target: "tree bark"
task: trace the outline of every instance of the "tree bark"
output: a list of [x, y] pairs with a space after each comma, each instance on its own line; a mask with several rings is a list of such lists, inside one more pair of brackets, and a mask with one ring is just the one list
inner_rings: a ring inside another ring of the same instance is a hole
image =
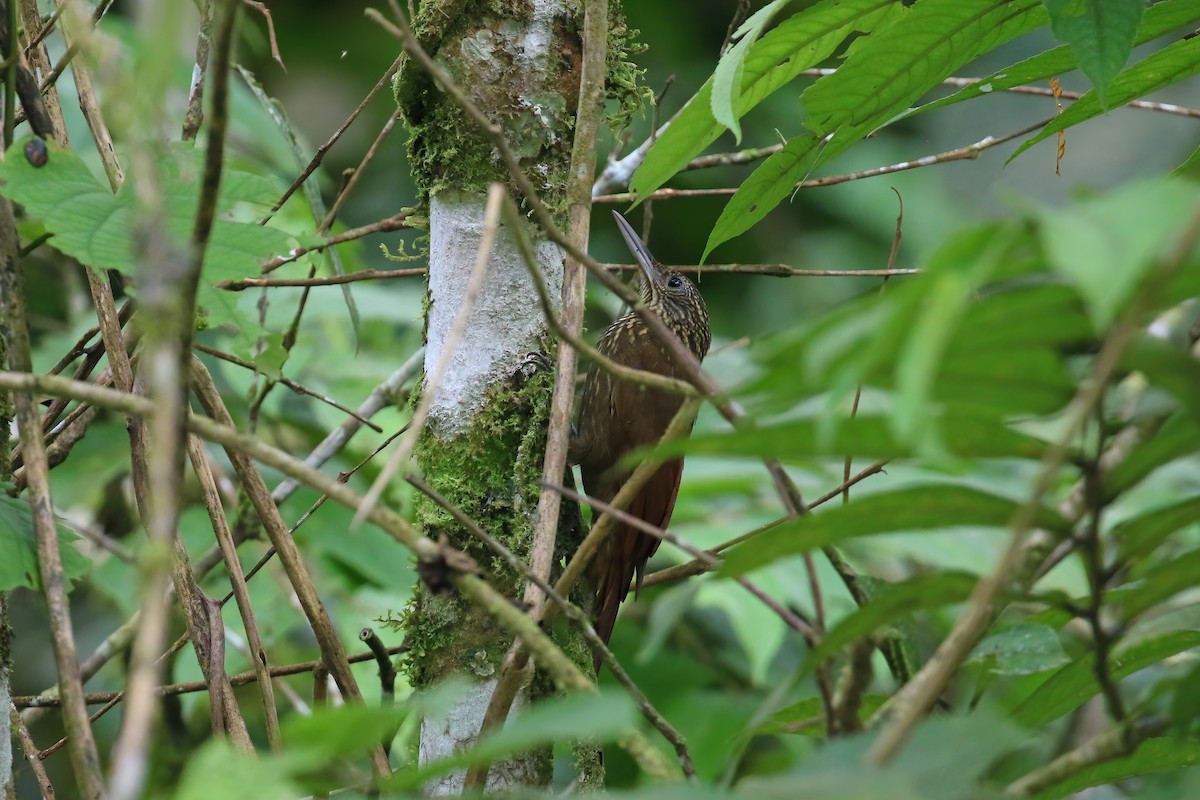
[[7, 593], [0, 591], [0, 800], [8, 800], [15, 797], [15, 787], [13, 777], [13, 748], [11, 711], [12, 707], [11, 684], [11, 632], [8, 622]]
[[[13, 775], [13, 762], [11, 706], [11, 631], [8, 620], [7, 592], [0, 592], [0, 800], [6, 800], [16, 796]], [[14, 413], [10, 397], [7, 392], [0, 392], [0, 430], [10, 432]], [[0, 457], [0, 482], [7, 483], [13, 477], [8, 452]], [[8, 365], [6, 338], [0, 335], [0, 365]]]
[[[427, 425], [414, 454], [427, 482], [521, 557], [527, 560], [534, 532], [557, 342], [549, 335], [533, 285], [508, 229], [498, 229], [483, 283], [461, 339], [447, 342], [479, 250], [489, 182], [512, 182], [485, 134], [411, 61], [396, 78], [396, 96], [410, 128], [409, 162], [429, 201], [430, 257], [426, 326], [425, 376], [433, 375], [442, 359], [449, 359], [440, 386], [423, 388], [436, 393]], [[491, 1], [469, 5], [451, 0], [422, 4], [413, 28], [417, 39], [493, 122], [501, 125], [545, 203], [564, 220], [574, 114], [579, 93], [581, 7], [570, 0]], [[445, 716], [425, 719], [421, 731], [421, 763], [447, 756], [477, 736], [504, 653], [512, 641], [484, 614], [455, 596], [435, 595], [421, 585], [405, 614], [408, 675], [414, 686], [430, 686], [452, 675], [467, 676], [471, 686]], [[443, 535], [473, 556], [493, 585], [515, 599], [520, 597], [524, 580], [472, 539], [443, 510], [420, 498], [415, 513], [426, 534], [436, 539]], [[551, 768], [549, 749], [492, 766], [487, 790], [548, 784]], [[556, 297], [562, 289], [563, 253], [534, 231], [538, 265]], [[461, 793], [464, 770], [426, 785], [428, 795]], [[585, 645], [576, 640], [559, 642], [583, 665], [591, 664]], [[575, 548], [569, 536], [560, 535], [559, 555]], [[528, 686], [513, 706], [518, 710], [530, 701]]]

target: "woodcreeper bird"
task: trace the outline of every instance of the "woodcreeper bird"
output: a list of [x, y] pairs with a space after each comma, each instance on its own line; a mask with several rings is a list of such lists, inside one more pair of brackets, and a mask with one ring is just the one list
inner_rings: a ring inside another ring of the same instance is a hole
[[[583, 485], [589, 495], [603, 502], [611, 502], [633, 470], [617, 464], [634, 449], [657, 444], [683, 402], [681, 396], [614, 377], [597, 363], [589, 369], [582, 395], [576, 435], [572, 441], [572, 460], [580, 465]], [[640, 297], [646, 308], [660, 318], [698, 359], [704, 359], [711, 342], [708, 312], [702, 296], [690, 280], [658, 262], [625, 219], [614, 210], [615, 221], [640, 268]], [[595, 630], [606, 643], [610, 638], [621, 602], [626, 597], [634, 575], [640, 588], [646, 562], [659, 546], [660, 540], [619, 522], [591, 563], [588, 574], [596, 591], [593, 613]], [[613, 361], [625, 366], [676, 378], [683, 376], [674, 358], [641, 317], [632, 310], [614, 321], [601, 336], [596, 349]], [[628, 513], [664, 530], [672, 517], [682, 474], [683, 458], [664, 462], [627, 507]], [[598, 672], [601, 658], [597, 654], [594, 665]]]

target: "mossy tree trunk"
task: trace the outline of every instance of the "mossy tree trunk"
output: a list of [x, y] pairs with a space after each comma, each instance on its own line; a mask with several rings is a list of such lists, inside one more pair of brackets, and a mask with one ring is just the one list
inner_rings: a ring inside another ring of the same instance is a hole
[[11, 632], [8, 625], [7, 594], [0, 591], [0, 706], [2, 710], [0, 722], [0, 800], [7, 800], [16, 796], [13, 778], [13, 745], [10, 710], [12, 701], [10, 680], [11, 672]]
[[[488, 138], [412, 60], [397, 77], [394, 91], [410, 129], [409, 163], [429, 202], [430, 248], [425, 368], [427, 380], [443, 359], [449, 359], [415, 457], [428, 483], [527, 561], [535, 528], [554, 371], [532, 366], [552, 363], [558, 346], [549, 333], [533, 286], [510, 231], [500, 225], [484, 280], [461, 339], [447, 344], [448, 333], [461, 305], [481, 242], [489, 183], [513, 183]], [[546, 205], [564, 222], [573, 126], [580, 84], [582, 4], [575, 0], [445, 0], [421, 3], [414, 34], [479, 108], [500, 126]], [[405, 615], [408, 675], [415, 686], [429, 686], [453, 675], [468, 676], [472, 686], [445, 718], [424, 720], [421, 732], [421, 762], [449, 754], [477, 736], [503, 657], [512, 640], [484, 613], [454, 596], [434, 595], [421, 586]], [[415, 512], [426, 534], [435, 539], [443, 535], [473, 556], [494, 586], [516, 600], [522, 596], [523, 579], [461, 529], [448, 514], [422, 499]], [[551, 763], [548, 751], [492, 766], [488, 790], [549, 783]], [[561, 292], [564, 262], [562, 250], [535, 232], [536, 258], [554, 297]], [[465, 776], [458, 772], [426, 787], [428, 794], [458, 794]], [[583, 667], [591, 663], [585, 645], [564, 635], [561, 642]], [[562, 530], [557, 543], [559, 558], [578, 544]], [[529, 702], [529, 689], [513, 704], [516, 710]]]
[[[0, 591], [0, 800], [7, 800], [15, 796], [15, 787], [13, 777], [13, 760], [11, 716], [11, 633], [8, 620], [7, 593]], [[0, 391], [0, 431], [3, 431], [6, 445], [11, 428], [14, 413], [8, 393]], [[0, 459], [0, 483], [8, 483], [12, 478], [11, 465], [5, 454]], [[6, 337], [0, 335], [0, 367], [8, 368]], [[0, 330], [6, 329], [6, 321], [0, 312]]]

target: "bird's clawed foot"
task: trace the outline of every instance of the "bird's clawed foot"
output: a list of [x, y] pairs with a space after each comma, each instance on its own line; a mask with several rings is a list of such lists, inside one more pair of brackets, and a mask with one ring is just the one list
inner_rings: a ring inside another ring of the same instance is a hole
[[553, 361], [543, 352], [529, 352], [524, 355], [512, 371], [511, 376], [522, 383], [531, 379], [540, 372], [550, 372], [553, 368]]

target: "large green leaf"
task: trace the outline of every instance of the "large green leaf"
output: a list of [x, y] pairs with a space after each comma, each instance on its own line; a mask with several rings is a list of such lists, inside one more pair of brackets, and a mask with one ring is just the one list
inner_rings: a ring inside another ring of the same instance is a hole
[[[591, 693], [579, 693], [538, 702], [511, 720], [500, 730], [486, 736], [473, 746], [454, 755], [424, 765], [400, 770], [387, 782], [390, 789], [396, 790], [415, 788], [431, 777], [463, 767], [490, 761], [559, 741], [570, 741], [585, 736], [593, 743], [609, 742], [636, 727], [637, 712], [629, 696], [623, 691], [616, 690]], [[586, 727], [581, 727], [580, 720], [587, 720]]]
[[[1112, 80], [1106, 98], [1108, 107], [1120, 105], [1192, 76], [1200, 72], [1200, 38], [1187, 38], [1171, 44], [1123, 71]], [[1049, 123], [1043, 130], [1026, 141], [1010, 156], [1009, 162], [1037, 143], [1060, 131], [1099, 115], [1107, 109], [1093, 89], [1087, 93]]]
[[1170, 462], [1200, 451], [1200, 427], [1190, 415], [1180, 412], [1170, 417], [1161, 428], [1132, 448], [1124, 459], [1117, 464], [1109, 474], [1105, 489], [1108, 497], [1115, 497], [1142, 480], [1154, 471]]
[[[914, 448], [897, 437], [888, 416], [862, 414], [857, 417], [843, 420], [830, 432], [822, 419], [809, 418], [692, 437], [661, 448], [662, 453], [698, 453], [775, 458], [786, 462], [803, 463], [817, 457], [855, 456], [876, 459], [890, 459], [915, 455]], [[945, 415], [936, 420], [937, 433], [945, 441], [950, 454], [962, 457], [993, 458], [1039, 458], [1046, 448], [1043, 441], [1016, 431], [993, 419], [960, 415]]]
[[[1031, 800], [1052, 800], [1085, 794], [1084, 790], [1091, 787], [1109, 785], [1143, 775], [1180, 770], [1200, 764], [1200, 743], [1193, 739], [1156, 738], [1142, 742], [1132, 754], [1111, 760], [1080, 770], [1064, 780], [1032, 796]], [[1183, 794], [1159, 795], [1159, 797], [1186, 797], [1195, 795]]]
[[[60, 251], [96, 269], [111, 269], [133, 277], [141, 267], [135, 257], [141, 209], [133, 187], [127, 182], [115, 195], [98, 180], [76, 154], [50, 146], [49, 160], [43, 167], [34, 167], [23, 155], [24, 140], [11, 145], [0, 168], [0, 193], [25, 207], [27, 213], [43, 218], [46, 229], [55, 235], [49, 243]], [[290, 236], [277, 228], [223, 219], [239, 202], [265, 206], [278, 197], [279, 189], [274, 181], [246, 172], [227, 168], [222, 176], [216, 220], [206, 252], [198, 301], [208, 312], [211, 323], [243, 322], [225, 315], [229, 308], [212, 285], [219, 281], [259, 275], [259, 262], [289, 250]], [[202, 170], [202, 152], [183, 145], [173, 148], [161, 167], [164, 173], [162, 212], [168, 232], [177, 247], [188, 247], [196, 213]]]
[[1124, 562], [1144, 556], [1151, 552], [1176, 531], [1200, 520], [1200, 497], [1192, 497], [1165, 507], [1155, 508], [1123, 521], [1113, 528], [1112, 534], [1119, 544], [1120, 555], [1119, 560]]
[[[864, 496], [847, 505], [789, 520], [731, 549], [726, 556], [721, 572], [725, 576], [739, 575], [777, 560], [849, 538], [893, 532], [928, 530], [966, 526], [1005, 527], [1010, 521], [1019, 505], [1013, 500], [970, 487], [952, 484], [925, 484]], [[1044, 507], [1038, 510], [1035, 525], [1053, 531], [1065, 531], [1070, 527], [1055, 511]]]
[[1069, 661], [1056, 631], [1045, 624], [1026, 622], [1003, 627], [988, 635], [973, 650], [965, 663], [979, 663], [992, 673], [1009, 676], [1034, 674], [1057, 668]]
[[776, 13], [792, 0], [773, 0], [745, 20], [734, 33], [732, 39], [737, 42], [725, 52], [719, 61], [712, 78], [711, 107], [714, 119], [729, 129], [734, 135], [737, 142], [741, 142], [741, 131], [736, 108], [739, 104], [745, 59], [751, 46], [757, 41], [763, 30]]
[[1073, 395], [1075, 386], [1062, 356], [1045, 348], [1020, 348], [981, 350], [972, 356], [959, 347], [954, 347], [955, 353], [947, 355], [937, 367], [936, 383], [929, 389], [934, 398], [959, 412], [1000, 418], [1030, 414], [1049, 414], [1062, 408]]
[[298, 758], [289, 753], [268, 755], [264, 757], [238, 751], [224, 737], [209, 741], [195, 753], [190, 754], [180, 776], [177, 790], [169, 796], [176, 800], [208, 800], [219, 797], [223, 800], [289, 800], [303, 794], [294, 776], [299, 770]]
[[980, 780], [999, 755], [1022, 743], [1024, 737], [1018, 728], [983, 708], [970, 715], [939, 715], [926, 720], [919, 726], [896, 758], [884, 767], [865, 769], [866, 753], [874, 737], [869, 735], [838, 737], [824, 744], [817, 755], [808, 759], [797, 768], [773, 775], [751, 776], [739, 783], [740, 794], [756, 800], [883, 800], [980, 800], [994, 796], [992, 790], [980, 784]]
[[[1185, 180], [1145, 180], [1062, 209], [1046, 209], [1038, 217], [1037, 222], [1045, 251], [1053, 267], [1073, 282], [1090, 305], [1092, 316], [1100, 328], [1106, 326], [1116, 317], [1141, 280], [1155, 264], [1156, 258], [1162, 255], [1200, 200], [1200, 188]], [[1200, 49], [1195, 53], [1200, 65]]]
[[819, 153], [820, 138], [812, 135], [793, 137], [783, 148], [766, 159], [743, 183], [724, 208], [708, 239], [701, 259], [702, 263], [714, 248], [748, 230], [795, 190], [796, 185], [810, 170]]
[[1138, 582], [1121, 593], [1118, 604], [1122, 621], [1127, 624], [1153, 607], [1200, 582], [1200, 549], [1170, 558], [1147, 569], [1137, 571]]
[[[931, 392], [944, 407], [943, 419], [997, 417], [1053, 411], [1067, 401], [1074, 386], [1066, 365], [1066, 351], [1094, 340], [1093, 328], [1074, 289], [1043, 276], [1037, 280], [982, 287], [964, 306], [962, 319], [947, 344]], [[850, 383], [892, 389], [902, 343], [921, 311], [931, 276], [921, 276], [919, 281], [908, 281], [881, 296], [872, 294], [834, 310], [806, 328], [763, 343], [754, 353], [765, 367], [762, 375], [743, 390], [762, 397], [758, 408], [766, 412], [788, 410], [796, 405], [796, 399], [830, 390], [836, 385], [835, 374], [855, 367]], [[951, 431], [940, 432], [946, 448], [959, 453], [948, 439]]]
[[[902, 116], [907, 117], [978, 97], [1004, 91], [1021, 85], [1039, 82], [1070, 71], [1078, 66], [1075, 50], [1065, 44], [998, 70], [948, 96], [920, 105]], [[1200, 6], [1193, 0], [1166, 0], [1148, 7], [1135, 36], [1134, 45], [1140, 45], [1200, 18]]]
[[[798, 137], [758, 168], [728, 204], [706, 246], [705, 255], [721, 243], [748, 229], [786, 197], [817, 160], [825, 162], [908, 108], [910, 104], [964, 64], [1009, 39], [1033, 29], [1045, 18], [1037, 0], [924, 0], [889, 25], [854, 43], [843, 67], [813, 84], [801, 97], [806, 115], [805, 124], [816, 136]], [[833, 136], [820, 150], [816, 147], [828, 134]]]
[[806, 659], [803, 669], [807, 674], [851, 642], [876, 633], [879, 629], [899, 623], [908, 623], [915, 613], [959, 602], [967, 598], [978, 580], [976, 576], [962, 572], [946, 571], [917, 576], [879, 590], [870, 601], [847, 616], [830, 629], [819, 645]]
[[1167, 391], [1176, 399], [1182, 411], [1200, 423], [1200, 370], [1195, 359], [1189, 352], [1162, 339], [1146, 335], [1135, 339], [1122, 355], [1121, 366], [1126, 369], [1140, 371], [1151, 384]]
[[[36, 535], [34, 531], [32, 515], [28, 502], [0, 493], [0, 591], [7, 591], [19, 587], [24, 587], [40, 590], [42, 586], [38, 562]], [[88, 567], [88, 560], [73, 546], [79, 537], [64, 526], [57, 524], [60, 558], [66, 578], [71, 581], [82, 575]]]
[[334, 759], [361, 755], [393, 735], [397, 727], [409, 713], [406, 706], [383, 706], [345, 705], [347, 706], [316, 708], [308, 715], [291, 715], [286, 718], [281, 733], [290, 748], [308, 752], [312, 758], [328, 762]]
[[895, 366], [895, 383], [896, 399], [894, 417], [898, 432], [908, 441], [932, 441], [930, 423], [935, 414], [932, 397], [941, 362], [968, 310], [973, 293], [999, 268], [1015, 240], [1010, 231], [978, 228], [953, 236], [930, 257], [929, 280], [900, 350]]
[[1044, 274], [1040, 280], [988, 287], [969, 307], [964, 324], [956, 334], [949, 353], [967, 355], [985, 350], [1006, 351], [1015, 348], [1047, 348], [1054, 349], [1081, 344], [1094, 338], [1093, 326], [1077, 293], [1071, 288], [1058, 282], [1051, 282]]
[[1043, 0], [1050, 17], [1051, 28], [1058, 40], [1070, 45], [1078, 57], [1079, 67], [1092, 82], [1100, 102], [1104, 103], [1107, 87], [1128, 61], [1141, 18], [1146, 8], [1145, 0]]
[[[1074, 710], [1099, 693], [1094, 672], [1094, 654], [1089, 651], [1051, 676], [1014, 711], [1013, 719], [1030, 728], [1040, 727]], [[1200, 631], [1178, 630], [1152, 637], [1117, 650], [1110, 659], [1110, 673], [1117, 680], [1186, 650], [1200, 646]]]
[[[825, 0], [790, 16], [752, 45], [742, 61], [741, 84], [735, 107], [736, 116], [742, 116], [807, 69], [827, 58], [854, 30], [867, 30], [902, 7], [894, 0]], [[713, 85], [711, 79], [688, 103], [655, 142], [631, 181], [630, 188], [642, 198], [659, 188], [720, 135], [726, 129], [712, 114]]]
[[923, 0], [893, 26], [877, 32], [854, 47], [840, 70], [818, 81], [801, 95], [808, 128], [819, 135], [835, 134], [820, 158], [827, 161], [890, 120], [959, 68], [1001, 44], [1041, 26], [1047, 18], [1039, 0]]

